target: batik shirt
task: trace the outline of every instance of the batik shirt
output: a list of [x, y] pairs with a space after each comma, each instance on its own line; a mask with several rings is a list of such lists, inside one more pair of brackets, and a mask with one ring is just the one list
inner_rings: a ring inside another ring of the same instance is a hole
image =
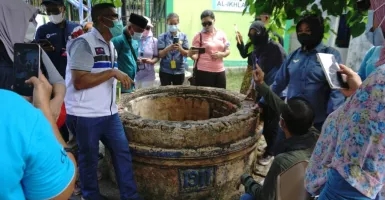
[[385, 180], [385, 64], [370, 75], [352, 97], [348, 99], [346, 103], [330, 115], [325, 122], [320, 136], [313, 153], [306, 173], [305, 182], [307, 191], [314, 195], [319, 194], [327, 180], [327, 171], [331, 168], [337, 170], [342, 177], [352, 186], [366, 196], [373, 199], [380, 193], [379, 199], [384, 199], [384, 195], [381, 191]]

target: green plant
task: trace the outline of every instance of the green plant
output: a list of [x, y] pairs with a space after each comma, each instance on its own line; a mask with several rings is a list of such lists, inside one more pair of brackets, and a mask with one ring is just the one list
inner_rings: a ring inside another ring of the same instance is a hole
[[244, 15], [249, 10], [250, 15], [260, 15], [264, 13], [268, 13], [271, 14], [271, 18], [269, 26], [269, 29], [283, 35], [285, 28], [285, 24], [286, 20], [294, 20], [294, 25], [285, 29], [290, 33], [295, 32], [295, 25], [304, 14], [314, 14], [326, 16], [325, 21], [325, 37], [327, 37], [330, 30], [330, 16], [339, 16], [345, 14], [347, 15], [348, 24], [351, 30], [352, 37], [359, 37], [365, 30], [365, 25], [367, 21], [367, 11], [360, 11], [357, 6], [357, 0], [321, 0], [317, 4], [315, 0], [246, 0], [246, 7], [243, 13]]

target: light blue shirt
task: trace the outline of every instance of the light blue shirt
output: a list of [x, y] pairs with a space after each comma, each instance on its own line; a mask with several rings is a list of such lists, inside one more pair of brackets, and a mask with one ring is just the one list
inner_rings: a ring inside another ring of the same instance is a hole
[[380, 57], [381, 49], [382, 51], [383, 46], [374, 46], [367, 52], [365, 56], [358, 72], [358, 73], [362, 80], [363, 82], [376, 68], [376, 64], [378, 61]]
[[317, 53], [328, 53], [334, 55], [338, 63], [342, 63], [340, 53], [335, 49], [326, 46], [321, 43], [314, 49], [309, 52], [304, 51], [300, 48], [295, 51], [286, 59], [281, 67], [276, 74], [275, 81], [272, 86], [272, 90], [279, 95], [287, 86], [287, 99], [290, 99], [294, 97], [300, 97], [306, 99], [311, 104], [315, 114], [315, 123], [323, 123], [329, 114], [338, 108], [344, 102], [345, 98], [338, 90], [331, 90], [320, 63], [317, 58]]
[[0, 167], [0, 200], [14, 200], [29, 199], [33, 200], [50, 199], [62, 193], [67, 187], [75, 175], [75, 167], [60, 144], [55, 137], [51, 126], [41, 111], [35, 108], [20, 96], [10, 91], [0, 90], [0, 150], [1, 154]]
[[[173, 50], [173, 51], [168, 52], [168, 53], [165, 57], [161, 59], [160, 64], [160, 71], [165, 73], [172, 74], [184, 74], [187, 63], [187, 59], [178, 51]], [[161, 34], [158, 38], [158, 50], [162, 50], [166, 48], [170, 45], [173, 44], [173, 40], [174, 36], [169, 32], [168, 32]], [[178, 35], [179, 39], [181, 45], [183, 49], [188, 50], [189, 48], [189, 44], [188, 40], [187, 35], [181, 32], [178, 32], [177, 37]], [[175, 60], [176, 64], [176, 69], [172, 69], [170, 64], [172, 60]]]

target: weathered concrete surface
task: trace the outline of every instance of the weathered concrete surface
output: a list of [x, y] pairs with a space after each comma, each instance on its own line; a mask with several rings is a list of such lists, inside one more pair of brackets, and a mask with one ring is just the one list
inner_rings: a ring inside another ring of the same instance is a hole
[[[256, 159], [256, 142], [259, 137], [256, 133], [257, 113], [252, 109], [253, 103], [244, 101], [246, 96], [220, 89], [193, 87], [170, 87], [165, 87], [143, 90], [122, 97], [120, 114], [132, 152], [135, 176], [140, 194], [147, 200], [178, 199], [218, 199], [225, 200], [239, 197], [240, 176], [244, 173], [250, 173]], [[113, 180], [115, 174], [111, 173]]]

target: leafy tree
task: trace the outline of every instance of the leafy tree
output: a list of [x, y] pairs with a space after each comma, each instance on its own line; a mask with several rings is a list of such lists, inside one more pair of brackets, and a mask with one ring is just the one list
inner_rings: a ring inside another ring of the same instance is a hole
[[119, 8], [120, 6], [121, 8], [122, 4], [121, 0], [92, 0], [92, 5], [103, 3], [110, 3], [115, 5], [115, 7]]
[[317, 4], [317, 0], [246, 0], [246, 7], [243, 13], [244, 15], [248, 9], [251, 16], [252, 15], [260, 15], [266, 13], [271, 14], [269, 29], [283, 35], [286, 20], [294, 20], [294, 25], [287, 30], [290, 33], [295, 31], [295, 26], [302, 16], [309, 13], [326, 16], [325, 21], [325, 37], [327, 37], [330, 29], [330, 16], [339, 16], [346, 13], [347, 18], [347, 22], [351, 30], [352, 37], [359, 37], [365, 30], [365, 25], [367, 21], [367, 12], [358, 5], [357, 0], [319, 0]]

